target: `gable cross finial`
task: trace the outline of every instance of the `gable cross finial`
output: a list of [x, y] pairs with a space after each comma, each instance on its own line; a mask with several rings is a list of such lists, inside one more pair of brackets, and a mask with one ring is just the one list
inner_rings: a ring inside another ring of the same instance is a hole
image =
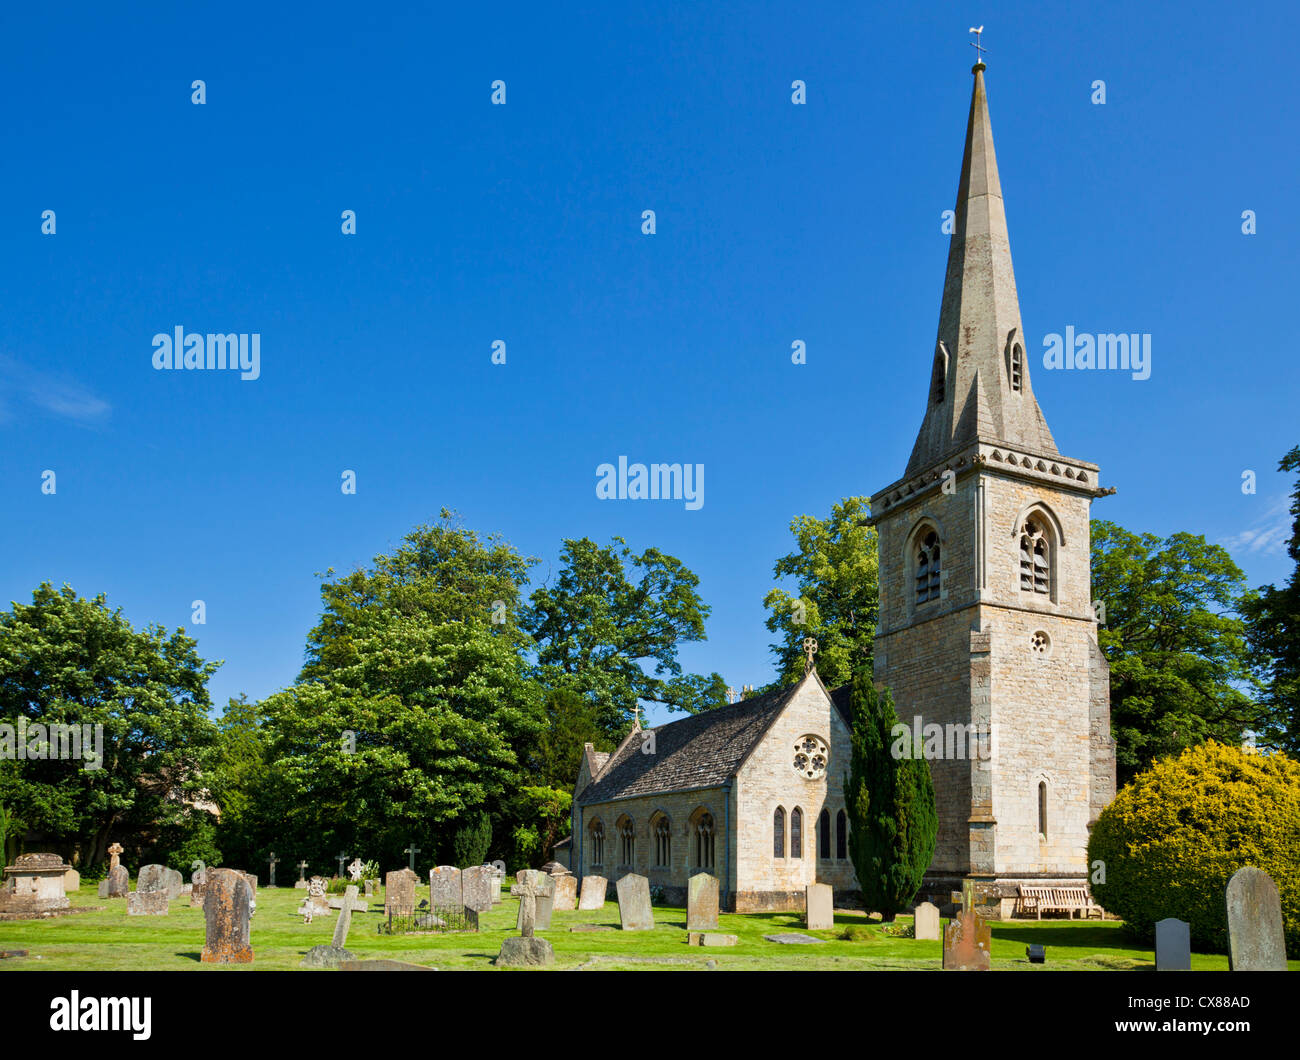
[[983, 66], [983, 54], [985, 50], [981, 47], [980, 39], [984, 28], [982, 24], [980, 27], [970, 27], [969, 32], [976, 34], [976, 41], [971, 43], [977, 50], [977, 63]]
[[639, 701], [634, 704], [634, 726], [638, 729], [640, 728], [639, 709]]
[[803, 647], [806, 657], [805, 676], [814, 669], [814, 662], [813, 657], [818, 649], [817, 641], [811, 637], [806, 637], [803, 642]]

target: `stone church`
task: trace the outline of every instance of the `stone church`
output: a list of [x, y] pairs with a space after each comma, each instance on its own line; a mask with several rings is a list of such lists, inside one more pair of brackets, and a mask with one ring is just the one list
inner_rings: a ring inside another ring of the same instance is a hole
[[[1032, 390], [981, 64], [977, 62], [937, 334], [921, 426], [903, 475], [871, 497], [872, 522], [878, 531], [880, 607], [874, 662], [876, 685], [891, 688], [898, 717], [910, 730], [963, 736], [915, 748], [930, 760], [939, 820], [935, 855], [920, 893], [941, 902], [968, 877], [1009, 916], [1019, 883], [1080, 885], [1087, 880], [1086, 844], [1091, 824], [1115, 794], [1115, 750], [1110, 733], [1108, 666], [1098, 647], [1090, 589], [1090, 504], [1112, 491], [1099, 487], [1097, 465], [1060, 454]], [[702, 869], [720, 877], [722, 906], [739, 911], [802, 908], [804, 886], [817, 880], [849, 893], [859, 886], [847, 850], [847, 821], [842, 784], [850, 757], [848, 687], [827, 691], [814, 671], [797, 684], [642, 732], [639, 726], [608, 756], [587, 749], [576, 784], [570, 857], [574, 873], [617, 877], [638, 871], [680, 905], [689, 876]]]

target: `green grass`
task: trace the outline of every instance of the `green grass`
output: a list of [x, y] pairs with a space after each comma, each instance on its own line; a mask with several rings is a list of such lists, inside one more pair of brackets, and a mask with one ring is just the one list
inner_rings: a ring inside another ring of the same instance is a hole
[[[799, 913], [721, 914], [718, 931], [739, 936], [739, 945], [725, 948], [687, 947], [684, 909], [656, 906], [654, 931], [632, 933], [619, 931], [617, 904], [610, 901], [601, 911], [556, 912], [551, 931], [538, 932], [553, 944], [557, 968], [692, 970], [714, 960], [720, 970], [939, 970], [941, 942], [884, 937], [879, 921], [846, 914], [837, 915], [834, 931], [804, 932], [828, 941], [820, 945], [780, 945], [764, 941], [763, 934], [803, 930]], [[93, 883], [71, 896], [74, 906], [99, 906], [101, 910], [36, 921], [0, 922], [0, 949], [28, 949], [29, 957], [0, 961], [0, 971], [27, 969], [78, 970], [186, 970], [295, 969], [308, 948], [331, 941], [337, 913], [305, 925], [295, 911], [305, 892], [286, 888], [259, 890], [251, 938], [256, 957], [254, 965], [204, 966], [198, 959], [205, 939], [202, 909], [190, 906], [188, 896], [173, 903], [167, 917], [127, 917], [125, 901], [96, 899]], [[1130, 947], [1117, 922], [1058, 921], [994, 923], [992, 953], [995, 970], [1152, 969], [1152, 951]], [[489, 970], [505, 936], [514, 933], [518, 902], [507, 894], [501, 904], [482, 916], [480, 933], [383, 937], [376, 932], [382, 912], [355, 913], [347, 945], [359, 958], [392, 958], [446, 969]], [[1227, 970], [1226, 955], [1193, 954], [1193, 969]], [[1047, 946], [1048, 964], [1030, 967], [1024, 949], [1031, 941]], [[612, 925], [613, 931], [572, 934], [568, 927], [581, 923]], [[852, 924], [864, 929], [854, 941], [836, 937]], [[370, 908], [382, 911], [382, 888]]]

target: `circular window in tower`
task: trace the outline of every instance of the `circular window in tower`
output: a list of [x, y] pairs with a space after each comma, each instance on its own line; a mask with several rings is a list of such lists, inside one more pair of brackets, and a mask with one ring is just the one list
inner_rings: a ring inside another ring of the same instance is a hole
[[825, 775], [829, 757], [829, 748], [822, 738], [810, 734], [802, 737], [794, 744], [793, 768], [806, 779], [819, 779]]
[[1030, 646], [1033, 653], [1041, 657], [1045, 657], [1050, 655], [1052, 644], [1051, 639], [1045, 631], [1040, 630], [1034, 632], [1031, 637]]

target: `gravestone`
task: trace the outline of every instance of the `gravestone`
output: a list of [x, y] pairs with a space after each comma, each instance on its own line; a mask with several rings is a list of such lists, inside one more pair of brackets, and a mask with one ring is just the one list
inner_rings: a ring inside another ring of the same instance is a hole
[[355, 955], [347, 949], [330, 945], [318, 945], [311, 948], [300, 963], [300, 967], [315, 968], [336, 968], [346, 961], [355, 961]]
[[351, 923], [353, 910], [357, 903], [358, 887], [354, 884], [347, 886], [332, 940], [332, 946], [341, 949], [345, 947]]
[[106, 898], [108, 895], [109, 879], [106, 877], [99, 882], [97, 888], [97, 898]]
[[939, 908], [935, 904], [928, 902], [922, 902], [915, 907], [914, 914], [914, 935], [917, 940], [931, 940], [936, 941], [941, 939]]
[[65, 893], [79, 890], [81, 883], [80, 873], [75, 868], [68, 868], [64, 874], [64, 889]]
[[1176, 918], [1167, 918], [1155, 923], [1155, 952], [1156, 970], [1161, 971], [1190, 971], [1190, 927], [1188, 923]]
[[193, 872], [191, 881], [190, 906], [202, 906], [206, 889], [206, 868], [200, 867]]
[[553, 948], [547, 940], [535, 937], [536, 915], [536, 903], [543, 879], [549, 879], [546, 874], [532, 870], [525, 870], [518, 875], [515, 890], [520, 899], [520, 913], [521, 935], [508, 937], [504, 940], [496, 962], [497, 967], [519, 967], [551, 965], [554, 961]]
[[1247, 866], [1238, 870], [1229, 881], [1226, 892], [1230, 966], [1233, 971], [1286, 971], [1285, 937], [1279, 896], [1276, 886], [1268, 874], [1253, 866]]
[[737, 935], [714, 932], [688, 932], [688, 944], [693, 946], [716, 947], [737, 945], [739, 940]]
[[489, 911], [492, 905], [491, 891], [495, 885], [490, 866], [474, 866], [462, 871], [461, 876], [464, 907], [480, 912]]
[[308, 884], [308, 894], [297, 912], [303, 914], [305, 923], [311, 923], [315, 915], [329, 913], [330, 907], [326, 892], [326, 882], [323, 877], [313, 876]]
[[[516, 876], [518, 883], [523, 882], [524, 873], [534, 873], [532, 884], [537, 890], [536, 901], [535, 929], [540, 930], [550, 930], [554, 905], [555, 880], [547, 874], [536, 870], [523, 870]], [[523, 924], [524, 902], [521, 900], [517, 917], [517, 928], [522, 934]], [[518, 893], [518, 885], [513, 889]]]
[[364, 869], [364, 865], [359, 858], [355, 858], [347, 867], [349, 879], [352, 883], [359, 883], [361, 875]]
[[805, 925], [808, 930], [831, 930], [834, 926], [833, 901], [833, 889], [829, 884], [813, 883], [806, 886], [806, 906]]
[[127, 869], [119, 864], [109, 870], [104, 897], [111, 899], [120, 898], [125, 899], [129, 892], [129, 879]]
[[65, 893], [64, 876], [70, 868], [60, 855], [51, 853], [31, 853], [18, 856], [12, 865], [3, 868], [4, 883], [0, 891], [0, 910], [13, 913], [43, 913], [68, 908], [71, 904]]
[[255, 958], [250, 943], [250, 926], [253, 897], [252, 888], [242, 873], [228, 869], [210, 869], [207, 874], [207, 891], [204, 903], [206, 938], [200, 961], [207, 963], [251, 963]]
[[183, 889], [184, 883], [182, 873], [159, 864], [150, 864], [142, 867], [138, 873], [136, 891], [147, 893], [156, 891], [165, 893], [169, 899], [179, 898]]
[[582, 880], [578, 910], [601, 910], [605, 904], [608, 885], [607, 879], [600, 876], [585, 876]]
[[430, 902], [433, 907], [459, 909], [464, 906], [460, 869], [454, 866], [441, 865], [431, 869], [429, 878], [430, 884]]
[[308, 867], [308, 863], [304, 860], [297, 864], [301, 875], [294, 885], [295, 889], [307, 889], [308, 883], [305, 877], [305, 872]]
[[386, 917], [391, 915], [402, 916], [411, 916], [415, 911], [415, 888], [418, 877], [409, 867], [386, 874], [385, 883], [386, 892], [384, 913]]
[[167, 915], [169, 910], [169, 896], [165, 890], [140, 891], [138, 887], [135, 892], [129, 893], [127, 911], [129, 916], [152, 915]]
[[687, 930], [692, 933], [713, 932], [718, 929], [719, 897], [719, 878], [706, 873], [699, 873], [690, 877], [688, 884], [687, 919]]
[[375, 893], [375, 887], [376, 881], [372, 878], [367, 878], [364, 882], [364, 887], [365, 895], [367, 899], [373, 898]]
[[577, 900], [577, 879], [570, 874], [552, 876], [555, 892], [553, 902], [553, 909], [557, 911], [571, 911], [576, 908]]
[[[491, 863], [493, 883], [490, 893], [493, 905], [501, 904], [503, 900], [501, 894], [502, 881], [505, 876], [505, 862], [498, 860]], [[551, 900], [553, 901], [553, 890], [552, 888]]]
[[647, 878], [635, 873], [630, 873], [617, 880], [616, 889], [622, 930], [630, 931], [653, 930], [654, 922], [650, 899], [649, 882]]
[[991, 924], [976, 912], [974, 882], [968, 879], [963, 882], [963, 902], [960, 914], [950, 922], [943, 935], [943, 970], [990, 970]]
[[109, 867], [110, 871], [114, 868], [118, 867], [120, 863], [120, 856], [124, 849], [121, 844], [115, 842], [107, 849], [110, 857], [110, 863]]

